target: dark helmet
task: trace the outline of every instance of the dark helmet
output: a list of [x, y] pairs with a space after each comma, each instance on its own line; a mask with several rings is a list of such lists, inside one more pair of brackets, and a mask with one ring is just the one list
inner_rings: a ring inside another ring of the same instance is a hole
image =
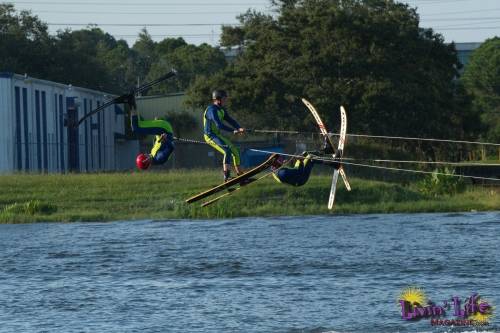
[[283, 156], [279, 155], [273, 162], [271, 166], [271, 168], [273, 172], [281, 168], [285, 162]]
[[212, 93], [212, 99], [215, 100], [222, 100], [224, 98], [228, 96], [226, 91], [224, 90], [214, 90]]

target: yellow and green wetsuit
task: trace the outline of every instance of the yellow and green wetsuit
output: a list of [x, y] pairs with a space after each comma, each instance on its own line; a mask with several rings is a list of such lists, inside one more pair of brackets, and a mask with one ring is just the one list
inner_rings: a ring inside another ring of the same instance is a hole
[[298, 159], [295, 163], [293, 167], [282, 167], [272, 174], [276, 181], [287, 184], [295, 186], [301, 186], [305, 184], [309, 179], [312, 168], [315, 161], [311, 160], [308, 155], [305, 159]]
[[[131, 116], [132, 130], [138, 134], [147, 135], [155, 135], [155, 141], [150, 153], [152, 158], [153, 164], [162, 164], [167, 161], [174, 150], [175, 147], [173, 141], [174, 140], [172, 127], [168, 121], [159, 119], [151, 120], [142, 120], [136, 115]], [[162, 134], [166, 134], [166, 138], [163, 142], [161, 138]]]
[[[240, 154], [238, 148], [233, 145], [232, 142], [221, 134], [221, 130], [232, 132], [241, 127], [228, 113], [223, 107], [213, 104], [204, 111], [204, 138], [207, 143], [224, 155], [224, 164], [231, 164], [231, 159], [237, 167], [240, 163]], [[224, 121], [233, 127], [226, 126], [223, 122]]]

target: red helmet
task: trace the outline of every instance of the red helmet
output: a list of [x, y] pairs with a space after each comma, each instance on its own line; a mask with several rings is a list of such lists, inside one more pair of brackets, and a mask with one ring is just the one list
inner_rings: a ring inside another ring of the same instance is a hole
[[150, 167], [151, 163], [151, 159], [149, 155], [147, 154], [141, 153], [137, 155], [136, 160], [136, 164], [139, 169], [144, 170], [148, 169]]

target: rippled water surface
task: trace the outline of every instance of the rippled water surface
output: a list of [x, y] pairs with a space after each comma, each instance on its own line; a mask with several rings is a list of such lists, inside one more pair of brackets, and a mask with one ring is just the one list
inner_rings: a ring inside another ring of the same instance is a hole
[[[0, 332], [384, 332], [483, 331], [478, 328], [432, 327], [429, 318], [416, 321], [406, 321], [401, 318], [400, 295], [407, 286], [418, 286], [436, 305], [455, 296], [464, 300], [475, 292], [495, 307], [488, 331], [499, 331], [500, 322], [500, 212], [492, 213], [330, 216], [326, 217], [256, 218], [210, 221], [157, 221], [57, 224], [0, 225]], [[446, 319], [455, 319], [452, 308], [446, 312]]]

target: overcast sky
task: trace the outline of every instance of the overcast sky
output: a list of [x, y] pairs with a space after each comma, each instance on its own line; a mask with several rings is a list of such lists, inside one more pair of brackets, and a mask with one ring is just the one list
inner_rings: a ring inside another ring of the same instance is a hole
[[[145, 26], [155, 41], [159, 41], [167, 37], [182, 37], [189, 43], [195, 44], [208, 43], [214, 46], [218, 45], [221, 24], [238, 24], [236, 16], [251, 8], [262, 12], [273, 13], [268, 0], [138, 0], [65, 0], [33, 0], [29, 1], [13, 0], [16, 9], [29, 9], [43, 21], [49, 24], [50, 32], [54, 34], [57, 30], [68, 28], [80, 30], [90, 23], [98, 24], [101, 29], [120, 39], [124, 39], [132, 46], [140, 30]], [[432, 27], [444, 36], [447, 42], [481, 42], [489, 38], [500, 35], [500, 0], [408, 0], [404, 2], [418, 8], [422, 27]]]

